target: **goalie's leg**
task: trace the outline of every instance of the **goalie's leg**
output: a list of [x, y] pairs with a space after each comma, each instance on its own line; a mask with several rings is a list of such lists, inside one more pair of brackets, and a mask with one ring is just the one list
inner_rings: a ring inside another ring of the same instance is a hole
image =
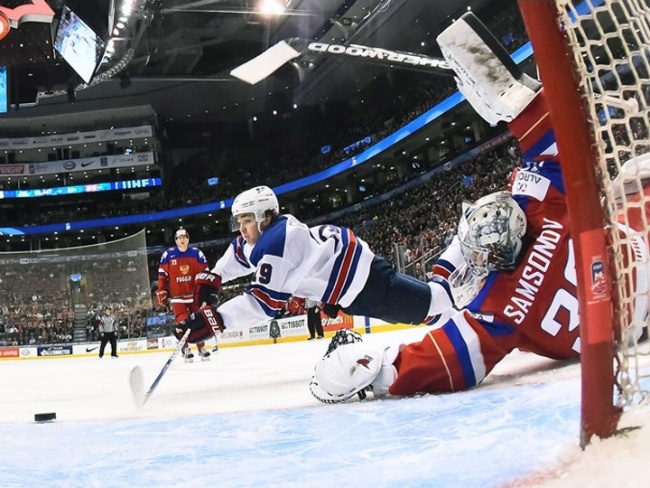
[[393, 364], [399, 352], [399, 346], [391, 346], [386, 348], [376, 347], [360, 342], [341, 344], [330, 353], [324, 356], [316, 365], [310, 385], [310, 390], [313, 396], [324, 403], [335, 403], [344, 401], [358, 394], [363, 400], [367, 388], [371, 389], [377, 398], [388, 393], [388, 389], [397, 376], [397, 371]]

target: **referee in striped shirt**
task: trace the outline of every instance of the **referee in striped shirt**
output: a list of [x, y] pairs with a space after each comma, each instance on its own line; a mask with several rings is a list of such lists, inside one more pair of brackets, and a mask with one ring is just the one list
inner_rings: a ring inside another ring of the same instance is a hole
[[108, 306], [105, 310], [103, 315], [100, 320], [99, 329], [101, 340], [99, 352], [99, 358], [103, 357], [106, 344], [110, 341], [111, 347], [111, 357], [116, 358], [118, 357], [117, 352], [117, 325], [115, 317], [112, 314], [112, 310]]
[[324, 333], [322, 323], [320, 302], [309, 299], [305, 299], [305, 305], [307, 317], [307, 324], [310, 336], [307, 340], [312, 340], [316, 338], [316, 333], [318, 339], [322, 339], [324, 337]]

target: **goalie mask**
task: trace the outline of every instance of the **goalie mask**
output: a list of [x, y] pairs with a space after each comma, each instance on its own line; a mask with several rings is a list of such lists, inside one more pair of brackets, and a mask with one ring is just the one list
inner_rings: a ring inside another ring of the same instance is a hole
[[508, 192], [497, 192], [486, 196], [469, 205], [463, 204], [463, 214], [459, 223], [458, 235], [461, 246], [461, 251], [466, 264], [478, 276], [485, 276], [490, 272], [496, 270], [510, 270], [514, 268], [519, 253], [522, 247], [522, 240], [526, 230], [526, 218], [523, 211]]
[[239, 224], [237, 221], [237, 216], [252, 213], [258, 223], [258, 229], [260, 223], [265, 220], [267, 209], [276, 214], [279, 214], [279, 205], [277, 197], [271, 188], [267, 186], [259, 186], [245, 191], [236, 196], [232, 205], [232, 230], [236, 232], [239, 228]]

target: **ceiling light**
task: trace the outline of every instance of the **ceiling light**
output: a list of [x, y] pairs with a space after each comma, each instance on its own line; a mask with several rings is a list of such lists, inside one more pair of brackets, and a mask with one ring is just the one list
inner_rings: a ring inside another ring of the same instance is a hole
[[286, 1], [280, 0], [261, 0], [258, 7], [260, 11], [264, 15], [279, 15], [283, 13], [286, 8]]

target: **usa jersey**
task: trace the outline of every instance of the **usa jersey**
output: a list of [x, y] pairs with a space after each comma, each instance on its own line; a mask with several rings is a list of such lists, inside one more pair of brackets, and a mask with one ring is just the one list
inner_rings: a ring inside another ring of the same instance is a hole
[[206, 258], [202, 251], [195, 247], [189, 247], [185, 252], [181, 252], [177, 247], [172, 247], [163, 252], [160, 261], [158, 271], [158, 290], [168, 290], [171, 303], [192, 303], [194, 290], [194, 278], [196, 274], [209, 268]]
[[350, 229], [329, 225], [318, 226], [310, 228], [291, 215], [281, 215], [262, 233], [257, 243], [252, 247], [240, 236], [236, 238], [216, 264], [212, 271], [220, 276], [224, 282], [253, 273], [252, 283], [246, 292], [222, 304], [218, 309], [227, 328], [241, 329], [255, 325], [274, 317], [292, 295], [312, 299], [323, 303], [336, 304], [346, 307], [355, 299], [366, 283], [374, 255], [366, 243], [355, 235]]
[[[519, 140], [527, 164], [515, 174], [512, 189], [513, 197], [525, 212], [527, 219], [527, 232], [522, 253], [514, 270], [509, 272], [497, 271], [490, 273], [478, 294], [464, 310], [450, 311], [443, 325], [427, 333], [423, 341], [404, 346], [396, 362], [398, 377], [389, 390], [392, 395], [410, 395], [420, 392], [448, 392], [466, 389], [480, 383], [499, 361], [515, 348], [558, 359], [577, 357], [580, 352], [578, 307], [575, 264], [562, 179], [558, 162], [553, 157], [556, 152], [554, 136], [548, 124], [543, 96], [539, 96], [524, 114], [509, 126], [515, 135], [524, 134]], [[435, 269], [442, 277], [448, 277], [463, 261], [459, 243], [457, 238], [441, 257]]]

